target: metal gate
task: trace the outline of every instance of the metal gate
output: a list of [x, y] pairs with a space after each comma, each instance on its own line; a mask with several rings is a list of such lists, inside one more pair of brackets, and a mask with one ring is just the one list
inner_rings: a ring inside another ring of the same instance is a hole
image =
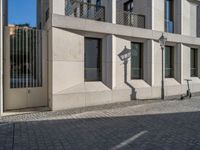
[[17, 109], [36, 107], [47, 106], [47, 47], [46, 32], [41, 30], [33, 29], [35, 28], [13, 26], [15, 27], [5, 27], [4, 40], [5, 41], [4, 48], [4, 110]]

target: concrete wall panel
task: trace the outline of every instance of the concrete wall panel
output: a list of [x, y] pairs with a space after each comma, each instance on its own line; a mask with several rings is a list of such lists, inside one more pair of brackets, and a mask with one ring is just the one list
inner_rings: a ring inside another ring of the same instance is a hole
[[[53, 93], [56, 93], [60, 91], [64, 90], [68, 88], [84, 82], [84, 37], [80, 35], [66, 31], [61, 29], [53, 28], [53, 34], [52, 32], [53, 38], [53, 79], [52, 77], [53, 83]], [[70, 79], [71, 80], [66, 80], [66, 79]]]
[[154, 0], [153, 3], [153, 8], [151, 9], [155, 10], [152, 12], [154, 12], [153, 17], [154, 23], [153, 28], [154, 26], [153, 30], [162, 31], [164, 31], [164, 0]]
[[182, 8], [185, 11], [182, 11], [183, 23], [182, 21], [183, 25], [182, 24], [183, 28], [183, 35], [195, 36], [196, 38], [197, 34], [197, 11], [198, 13], [197, 8], [197, 4], [192, 2], [193, 1], [183, 0], [182, 3], [183, 3]]
[[54, 14], [65, 15], [65, 0], [52, 0], [53, 2], [53, 9], [52, 13]]

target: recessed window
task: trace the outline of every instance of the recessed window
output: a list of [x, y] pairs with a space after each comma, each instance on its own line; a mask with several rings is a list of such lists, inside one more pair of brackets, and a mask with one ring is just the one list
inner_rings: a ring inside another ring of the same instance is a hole
[[191, 77], [197, 77], [198, 75], [198, 50], [194, 48], [191, 48]]
[[168, 32], [173, 33], [174, 31], [174, 1], [172, 0], [165, 0], [165, 31]]
[[101, 67], [101, 49], [101, 39], [89, 38], [85, 38], [85, 81], [101, 81], [101, 72], [102, 74]]
[[129, 0], [128, 2], [124, 3], [124, 10], [128, 12], [133, 12], [134, 5], [133, 0]]
[[165, 49], [165, 77], [168, 78], [173, 78], [174, 76], [174, 50], [172, 46], [166, 46]]
[[142, 79], [143, 77], [143, 45], [142, 43], [138, 43], [135, 42], [131, 43], [131, 79]]
[[101, 8], [101, 0], [96, 0], [96, 11], [99, 11]]

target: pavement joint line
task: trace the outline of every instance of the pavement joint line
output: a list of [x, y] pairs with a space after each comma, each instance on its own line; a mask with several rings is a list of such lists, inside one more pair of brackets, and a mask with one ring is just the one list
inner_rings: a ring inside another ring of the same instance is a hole
[[129, 144], [136, 140], [140, 137], [149, 132], [147, 131], [142, 131], [137, 134], [126, 140], [122, 142], [118, 145], [111, 149], [112, 150], [118, 150], [123, 148]]

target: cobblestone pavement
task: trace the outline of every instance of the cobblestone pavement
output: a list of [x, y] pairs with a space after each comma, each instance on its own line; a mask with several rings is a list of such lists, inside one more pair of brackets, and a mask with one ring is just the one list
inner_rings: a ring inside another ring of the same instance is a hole
[[133, 102], [127, 103], [110, 105], [84, 109], [77, 109], [69, 111], [47, 112], [36, 113], [5, 117], [0, 118], [0, 150], [64, 150], [134, 150], [200, 150], [200, 97], [196, 97], [191, 100], [177, 101], [162, 101], [146, 103], [137, 105]]

